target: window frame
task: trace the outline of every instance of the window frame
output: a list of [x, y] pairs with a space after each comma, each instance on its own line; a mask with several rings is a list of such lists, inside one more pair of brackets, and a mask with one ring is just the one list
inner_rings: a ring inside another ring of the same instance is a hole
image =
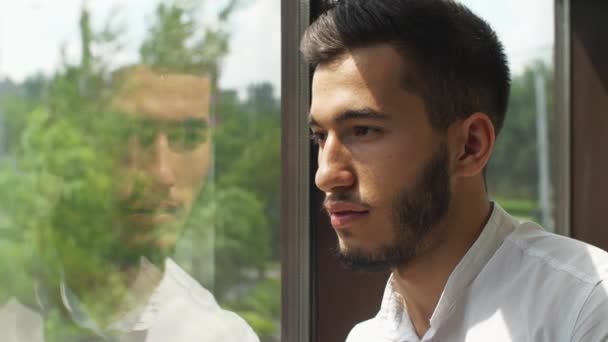
[[571, 132], [572, 128], [571, 121], [571, 40], [570, 11], [570, 0], [555, 0], [554, 5], [555, 20], [554, 25], [555, 36], [554, 59], [555, 78], [554, 97], [555, 101], [554, 105], [556, 118], [556, 140], [563, 143], [566, 147], [561, 152], [557, 162], [558, 166], [555, 175], [555, 220], [555, 232], [562, 235], [571, 236], [571, 198], [572, 194], [571, 181], [572, 168], [571, 155], [572, 143]]
[[281, 25], [282, 59], [281, 73], [282, 148], [281, 155], [282, 159], [281, 190], [282, 197], [281, 234], [282, 305], [281, 340], [293, 342], [310, 342], [312, 329], [311, 322], [311, 263], [310, 212], [309, 194], [311, 189], [310, 174], [310, 160], [309, 131], [307, 119], [310, 97], [309, 67], [303, 60], [299, 50], [299, 42], [304, 31], [310, 22], [310, 0], [281, 0]]

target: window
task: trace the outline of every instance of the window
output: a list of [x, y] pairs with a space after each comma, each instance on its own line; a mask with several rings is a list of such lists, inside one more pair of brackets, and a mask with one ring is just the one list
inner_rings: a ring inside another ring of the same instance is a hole
[[[66, 0], [55, 2], [7, 2], [0, 4], [0, 275], [0, 324], [8, 334], [34, 334], [46, 342], [97, 338], [114, 341], [119, 336], [157, 335], [160, 339], [182, 335], [189, 340], [204, 340], [208, 335], [250, 341], [253, 335], [266, 342], [281, 340], [281, 260], [279, 234], [281, 209], [280, 4], [279, 0], [231, 1], [124, 1], [80, 2]], [[14, 318], [23, 322], [3, 325]]]
[[524, 1], [514, 1], [499, 3], [470, 0], [465, 0], [461, 2], [490, 23], [496, 32], [504, 45], [511, 69], [512, 79], [510, 102], [504, 126], [498, 137], [494, 152], [487, 171], [489, 192], [493, 198], [510, 213], [523, 219], [535, 220], [551, 231], [556, 231], [556, 192], [559, 163], [564, 147], [556, 143], [558, 139], [556, 127], [558, 119], [554, 97], [555, 82], [554, 51], [554, 2], [550, 0], [537, 1], [532, 4]]

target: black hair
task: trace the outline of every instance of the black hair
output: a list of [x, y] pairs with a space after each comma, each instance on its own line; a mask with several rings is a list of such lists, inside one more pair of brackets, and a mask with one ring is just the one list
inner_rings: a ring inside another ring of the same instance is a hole
[[510, 74], [503, 46], [490, 26], [463, 5], [451, 0], [339, 0], [327, 8], [305, 31], [301, 44], [301, 50], [306, 60], [314, 66], [332, 62], [349, 51], [359, 48], [386, 43], [393, 45], [402, 53], [407, 69], [404, 85], [422, 97], [427, 107], [433, 127], [444, 130], [456, 120], [466, 118], [477, 111], [489, 115], [498, 134], [503, 124], [508, 102], [510, 87]]

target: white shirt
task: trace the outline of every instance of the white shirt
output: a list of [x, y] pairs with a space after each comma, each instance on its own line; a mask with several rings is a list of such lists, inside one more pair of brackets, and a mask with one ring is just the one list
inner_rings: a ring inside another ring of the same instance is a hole
[[[171, 342], [259, 342], [259, 339], [248, 324], [236, 314], [222, 309], [218, 304], [213, 295], [171, 260], [167, 259], [165, 263], [165, 271], [159, 277], [158, 271], [153, 265], [144, 263], [135, 283], [136, 287], [141, 286], [148, 280], [157, 285], [142, 306], [128, 311], [110, 327], [125, 334], [119, 341]], [[43, 342], [44, 323], [40, 314], [12, 299], [4, 307], [0, 307], [0, 342]], [[78, 324], [102, 335], [95, 322], [79, 308], [80, 303], [63, 289], [61, 295], [67, 310]], [[158, 276], [160, 283], [154, 281]], [[114, 341], [113, 337], [108, 339]]]
[[[164, 342], [168, 341], [183, 342], [259, 342], [259, 338], [245, 321], [235, 313], [221, 308], [212, 294], [171, 260], [167, 259], [165, 263], [165, 271], [161, 281], [141, 311], [137, 310], [133, 311], [120, 321], [123, 331], [128, 332], [136, 331], [146, 332], [146, 342]], [[154, 271], [149, 265], [137, 278], [151, 278]], [[132, 316], [134, 319], [130, 327], [128, 316]]]
[[587, 342], [608, 341], [608, 253], [579, 241], [546, 232], [534, 223], [519, 223], [495, 203], [494, 208], [490, 218], [479, 237], [450, 275], [436, 308], [430, 320], [430, 328], [421, 339], [417, 336], [400, 296], [394, 290], [391, 284], [392, 278], [388, 281], [379, 313], [374, 318], [356, 325], [349, 334], [346, 342], [402, 342], [437, 341], [496, 342], [509, 341], [560, 342], [583, 341]]

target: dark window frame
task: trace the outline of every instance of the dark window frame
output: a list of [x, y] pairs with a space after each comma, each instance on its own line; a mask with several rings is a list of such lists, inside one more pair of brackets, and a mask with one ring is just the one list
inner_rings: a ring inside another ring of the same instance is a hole
[[557, 142], [561, 142], [566, 146], [561, 151], [557, 162], [558, 168], [555, 174], [555, 228], [556, 233], [567, 236], [571, 236], [571, 195], [571, 176], [572, 172], [571, 151], [572, 146], [571, 135], [571, 53], [570, 0], [555, 0], [554, 4], [555, 20], [555, 42], [554, 55], [555, 83], [554, 103], [556, 119], [555, 126]]
[[311, 255], [309, 191], [311, 187], [309, 174], [310, 164], [310, 152], [307, 116], [310, 95], [309, 76], [309, 68], [303, 61], [299, 51], [299, 39], [310, 21], [310, 4], [308, 0], [282, 0], [281, 4], [282, 80], [281, 88], [282, 132], [282, 176], [281, 183], [282, 205], [281, 209], [282, 305], [281, 340], [292, 342], [309, 342], [311, 331]]

